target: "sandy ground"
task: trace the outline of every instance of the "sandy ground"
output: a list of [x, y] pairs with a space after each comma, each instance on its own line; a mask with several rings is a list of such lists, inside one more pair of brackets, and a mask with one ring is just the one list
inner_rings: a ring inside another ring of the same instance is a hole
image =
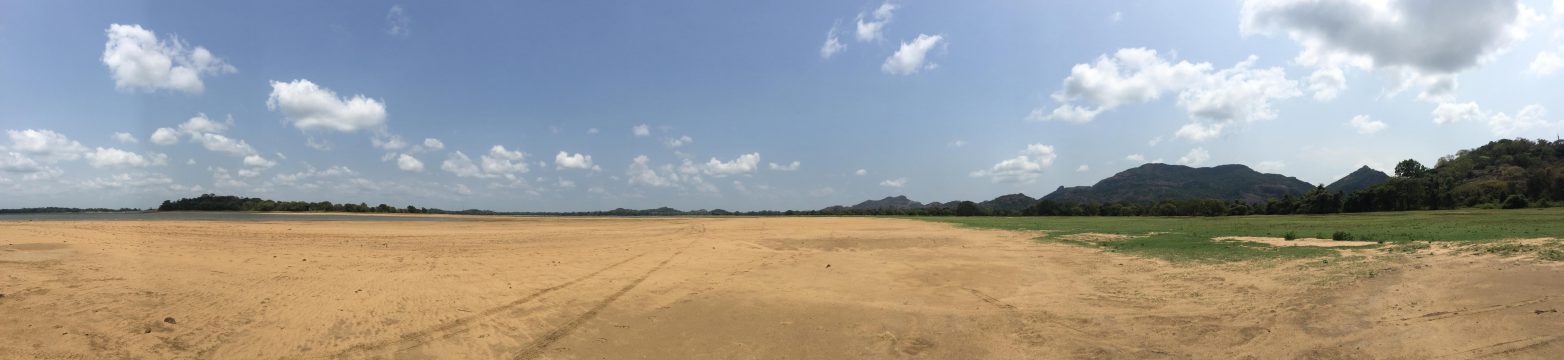
[[1554, 263], [1471, 255], [1397, 255], [1352, 248], [1344, 258], [1217, 265], [1172, 264], [1075, 246], [1031, 241], [1028, 234], [959, 229], [949, 225], [908, 220], [856, 218], [761, 218], [577, 219], [525, 218], [482, 222], [315, 221], [242, 222], [3, 222], [0, 229], [0, 358], [517, 358], [603, 359], [908, 358], [1560, 358], [1564, 352], [1564, 268]]

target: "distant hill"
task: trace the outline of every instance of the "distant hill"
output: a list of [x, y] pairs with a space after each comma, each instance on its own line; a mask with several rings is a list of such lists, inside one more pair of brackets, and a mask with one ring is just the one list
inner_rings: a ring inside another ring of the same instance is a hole
[[1242, 165], [1223, 165], [1212, 167], [1197, 168], [1179, 165], [1152, 163], [1126, 170], [1100, 181], [1092, 186], [1062, 187], [1041, 199], [1050, 201], [1069, 203], [1103, 203], [1118, 202], [1151, 203], [1166, 200], [1211, 199], [1230, 201], [1236, 200], [1248, 203], [1260, 203], [1287, 195], [1300, 196], [1312, 190], [1314, 186], [1295, 178], [1281, 175], [1260, 173]]
[[894, 209], [915, 209], [922, 208], [926, 205], [920, 202], [911, 200], [903, 195], [892, 197], [887, 197], [880, 200], [868, 200], [846, 208], [853, 210], [871, 210]]
[[1344, 177], [1326, 186], [1326, 190], [1334, 192], [1351, 193], [1383, 183], [1387, 182], [1390, 178], [1389, 174], [1367, 167], [1369, 166], [1363, 166]]
[[1013, 194], [1003, 195], [991, 200], [980, 202], [978, 206], [997, 212], [1019, 212], [1037, 203], [1038, 199], [1032, 198], [1021, 193]]

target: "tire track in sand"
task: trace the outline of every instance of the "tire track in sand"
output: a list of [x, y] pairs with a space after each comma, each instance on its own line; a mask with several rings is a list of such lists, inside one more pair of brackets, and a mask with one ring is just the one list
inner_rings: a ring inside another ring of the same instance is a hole
[[502, 305], [487, 309], [468, 316], [420, 330], [403, 334], [393, 339], [363, 343], [349, 347], [329, 357], [334, 358], [341, 358], [351, 354], [366, 352], [392, 347], [403, 350], [423, 345], [433, 340], [445, 338], [468, 331], [467, 326], [476, 320], [498, 314], [515, 308], [548, 294], [565, 288], [589, 279], [649, 254], [649, 251], [628, 258], [574, 279], [535, 291], [525, 296]]
[[541, 355], [549, 346], [566, 336], [587, 322], [593, 319], [615, 301], [636, 287], [690, 247], [696, 241], [692, 241], [685, 246], [628, 284], [602, 300], [586, 312], [567, 323], [553, 330], [524, 347], [523, 351], [517, 354], [513, 359], [534, 359]]

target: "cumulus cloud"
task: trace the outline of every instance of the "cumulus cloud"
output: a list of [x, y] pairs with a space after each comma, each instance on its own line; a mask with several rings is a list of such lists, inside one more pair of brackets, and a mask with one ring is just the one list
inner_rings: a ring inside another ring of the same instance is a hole
[[445, 146], [442, 141], [434, 138], [425, 138], [422, 144], [424, 148], [431, 151], [440, 150], [444, 149]]
[[123, 132], [116, 132], [111, 136], [115, 141], [126, 144], [136, 144], [140, 141], [133, 135], [129, 133]]
[[[1229, 68], [1217, 70], [1209, 63], [1170, 62], [1153, 50], [1141, 48], [1119, 49], [1112, 57], [1101, 55], [1094, 64], [1077, 64], [1052, 98], [1060, 104], [1051, 110], [1036, 108], [1028, 115], [1028, 120], [1043, 121], [1089, 122], [1101, 113], [1123, 105], [1155, 101], [1168, 92], [1178, 92], [1178, 105], [1188, 113], [1191, 122], [1176, 134], [1181, 138], [1196, 141], [1214, 138], [1230, 125], [1276, 118], [1272, 102], [1301, 95], [1297, 82], [1287, 78], [1284, 70], [1278, 67], [1256, 68], [1257, 57], [1251, 56]], [[1086, 107], [1077, 103], [1090, 103]]]
[[938, 65], [926, 59], [928, 52], [943, 41], [943, 35], [934, 35], [920, 34], [912, 42], [902, 42], [899, 49], [885, 60], [881, 67], [882, 72], [894, 75], [908, 75], [917, 73], [924, 70], [932, 70]]
[[908, 179], [904, 177], [900, 178], [883, 180], [879, 184], [880, 186], [894, 188], [903, 188], [908, 183]]
[[280, 110], [285, 116], [287, 122], [301, 130], [308, 131], [324, 130], [343, 132], [355, 132], [361, 130], [376, 130], [383, 129], [386, 122], [386, 110], [382, 102], [357, 94], [350, 97], [338, 97], [336, 93], [329, 89], [321, 87], [305, 79], [288, 82], [271, 81], [272, 90], [267, 101], [267, 109], [275, 111]]
[[1346, 82], [1344, 73], [1340, 67], [1325, 67], [1317, 69], [1310, 75], [1308, 89], [1313, 94], [1313, 98], [1320, 101], [1328, 101], [1337, 97], [1341, 91], [1346, 88]]
[[677, 175], [670, 170], [660, 175], [650, 164], [650, 159], [644, 155], [640, 155], [635, 157], [626, 172], [627, 177], [630, 184], [657, 187], [671, 187], [675, 186]]
[[449, 172], [459, 177], [487, 178], [496, 177], [496, 175], [487, 174], [483, 173], [479, 167], [467, 155], [460, 151], [457, 151], [448, 155], [447, 159], [442, 162], [441, 169], [444, 171]]
[[841, 42], [838, 35], [839, 29], [839, 25], [833, 25], [829, 31], [828, 31], [826, 39], [820, 49], [819, 52], [822, 59], [828, 59], [844, 50], [848, 47]]
[[1426, 88], [1420, 98], [1439, 100], [1454, 90], [1453, 74], [1478, 66], [1528, 36], [1527, 27], [1541, 18], [1539, 14], [1514, 0], [1481, 0], [1459, 1], [1422, 0], [1246, 0], [1242, 5], [1240, 29], [1243, 34], [1285, 34], [1304, 48], [1294, 61], [1305, 66], [1324, 68], [1347, 66], [1377, 72], [1398, 80], [1398, 90], [1419, 83]]
[[1086, 172], [1090, 171], [1090, 169], [1089, 165], [1084, 164], [1077, 166], [1076, 172]]
[[678, 138], [671, 138], [665, 141], [666, 145], [671, 148], [677, 148], [692, 143], [693, 139], [689, 136], [685, 135]]
[[1527, 72], [1535, 75], [1542, 76], [1551, 75], [1564, 67], [1564, 57], [1560, 57], [1560, 53], [1564, 53], [1564, 47], [1557, 51], [1545, 51], [1539, 52], [1529, 64]]
[[228, 64], [205, 48], [200, 46], [192, 47], [175, 36], [160, 40], [153, 31], [134, 25], [111, 24], [106, 31], [107, 40], [100, 60], [109, 69], [117, 89], [150, 91], [169, 90], [191, 93], [200, 93], [204, 91], [202, 76], [237, 72], [236, 68]]
[[13, 173], [21, 173], [25, 174], [37, 172], [43, 170], [43, 167], [36, 161], [20, 153], [14, 152], [5, 152], [0, 154], [0, 172]]
[[560, 151], [555, 158], [555, 165], [556, 169], [579, 169], [586, 170], [597, 168], [593, 164], [591, 156], [579, 153], [571, 154], [565, 151]]
[[1057, 156], [1052, 146], [1040, 144], [1030, 144], [1015, 157], [1000, 161], [987, 169], [972, 171], [969, 175], [973, 177], [988, 177], [994, 183], [1013, 183], [1028, 184], [1033, 183], [1040, 178], [1043, 171], [1052, 165]]
[[525, 161], [526, 154], [518, 150], [509, 150], [501, 145], [494, 145], [486, 155], [481, 156], [481, 160], [482, 168], [485, 173], [503, 175], [509, 178], [514, 178], [513, 174], [522, 173], [526, 173], [530, 171], [529, 165]]
[[1133, 162], [1137, 162], [1142, 163], [1146, 162], [1146, 158], [1141, 154], [1133, 154], [1125, 156], [1125, 160]]
[[776, 163], [769, 163], [770, 170], [775, 171], [795, 171], [799, 169], [801, 165], [800, 161], [792, 161], [791, 163], [784, 165]]
[[748, 154], [743, 154], [731, 161], [724, 162], [712, 157], [705, 165], [703, 169], [705, 174], [717, 177], [723, 177], [754, 172], [760, 161], [760, 153], [750, 153]]
[[62, 134], [49, 130], [25, 129], [27, 130], [7, 130], [7, 134], [11, 144], [8, 150], [28, 156], [33, 159], [49, 163], [79, 159], [82, 155], [88, 151], [86, 147]]
[[1181, 157], [1178, 161], [1179, 164], [1190, 166], [1199, 166], [1204, 164], [1210, 160], [1210, 154], [1203, 148], [1199, 147], [1192, 149], [1185, 155]]
[[253, 147], [243, 140], [235, 139], [219, 134], [207, 133], [192, 134], [192, 141], [202, 145], [207, 150], [235, 156], [245, 156], [252, 155], [257, 153]]
[[900, 7], [887, 1], [878, 6], [872, 13], [868, 14], [860, 13], [856, 19], [856, 38], [861, 42], [867, 42], [882, 39], [885, 26], [892, 20], [893, 12]]
[[1436, 107], [1433, 113], [1435, 125], [1442, 125], [1461, 122], [1474, 122], [1486, 124], [1494, 134], [1504, 136], [1516, 135], [1530, 131], [1544, 129], [1556, 129], [1560, 127], [1561, 122], [1547, 120], [1547, 111], [1543, 106], [1536, 104], [1530, 105], [1523, 108], [1513, 116], [1502, 112], [1492, 114], [1481, 109], [1479, 105], [1474, 102], [1464, 103], [1442, 103]]
[[276, 162], [265, 158], [258, 154], [251, 154], [243, 157], [242, 163], [246, 166], [254, 168], [269, 168], [275, 166]]
[[161, 187], [173, 184], [173, 180], [166, 175], [154, 173], [121, 173], [108, 176], [95, 178], [83, 181], [77, 184], [80, 188], [94, 190], [119, 189], [137, 189], [153, 187]]
[[191, 134], [200, 133], [224, 133], [232, 124], [233, 120], [230, 116], [226, 121], [221, 123], [211, 120], [208, 116], [203, 113], [199, 113], [177, 127], [180, 131]]
[[143, 155], [119, 149], [98, 147], [94, 151], [86, 153], [85, 156], [91, 166], [98, 168], [112, 168], [145, 167], [157, 165], [165, 165], [167, 161], [167, 156], [162, 154], [155, 154]]
[[420, 172], [424, 171], [424, 164], [416, 158], [408, 154], [404, 153], [398, 156], [397, 163], [398, 168], [404, 171], [413, 172]]
[[632, 134], [637, 137], [644, 137], [650, 135], [650, 130], [648, 125], [644, 124], [639, 124], [641, 125], [636, 125], [632, 127]]
[[1372, 119], [1366, 115], [1357, 115], [1351, 118], [1347, 124], [1357, 130], [1358, 134], [1372, 134], [1380, 131], [1386, 128], [1387, 126], [1384, 122]]
[[152, 143], [159, 145], [172, 145], [178, 142], [179, 138], [179, 133], [171, 128], [160, 128], [155, 130], [149, 139]]
[[867, 175], [868, 171], [865, 169], [859, 169], [855, 171], [854, 174], [858, 176], [862, 176]]

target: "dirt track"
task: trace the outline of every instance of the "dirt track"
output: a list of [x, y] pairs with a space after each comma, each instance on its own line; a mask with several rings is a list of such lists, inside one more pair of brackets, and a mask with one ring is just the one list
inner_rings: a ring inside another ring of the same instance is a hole
[[1354, 249], [1366, 256], [1278, 263], [1176, 265], [1067, 245], [1035, 242], [1027, 234], [959, 229], [949, 225], [906, 220], [855, 218], [526, 219], [464, 222], [327, 221], [231, 222], [194, 221], [0, 222], [0, 355], [25, 358], [605, 358], [609, 359], [886, 358], [1557, 358], [1563, 356], [1564, 311], [1564, 266], [1533, 261], [1468, 255], [1404, 256]]

